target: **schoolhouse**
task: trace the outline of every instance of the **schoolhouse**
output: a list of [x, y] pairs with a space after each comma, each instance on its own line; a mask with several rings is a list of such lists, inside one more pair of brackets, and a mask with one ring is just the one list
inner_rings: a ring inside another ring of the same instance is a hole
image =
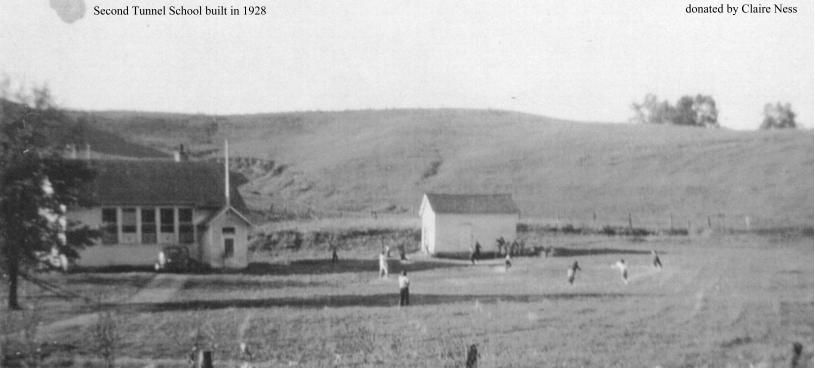
[[234, 184], [241, 184], [242, 176], [229, 172], [228, 167], [217, 162], [175, 160], [92, 160], [88, 163], [96, 172], [97, 176], [88, 189], [95, 205], [87, 208], [69, 208], [66, 215], [68, 221], [76, 221], [102, 231], [98, 244], [81, 249], [77, 265], [87, 267], [118, 266], [150, 266], [155, 263], [159, 252], [164, 246], [175, 245], [186, 247], [191, 258], [209, 267], [219, 269], [239, 269], [248, 266], [247, 247], [251, 224], [244, 214], [246, 207]]

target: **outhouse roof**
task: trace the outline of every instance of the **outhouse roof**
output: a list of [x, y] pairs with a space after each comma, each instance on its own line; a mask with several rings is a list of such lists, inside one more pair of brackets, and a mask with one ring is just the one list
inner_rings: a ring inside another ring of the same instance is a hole
[[455, 194], [425, 193], [431, 207], [435, 213], [462, 214], [516, 214], [520, 212], [516, 204], [512, 199], [511, 194]]

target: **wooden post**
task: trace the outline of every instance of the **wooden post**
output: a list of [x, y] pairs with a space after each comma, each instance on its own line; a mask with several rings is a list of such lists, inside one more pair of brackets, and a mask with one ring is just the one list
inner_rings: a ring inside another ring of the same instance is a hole
[[593, 221], [592, 226], [593, 228], [597, 228], [596, 222], [597, 218], [597, 213], [595, 210], [593, 213]]
[[629, 211], [628, 216], [629, 230], [631, 230], [633, 229], [633, 225], [631, 213]]
[[708, 214], [707, 219], [708, 228], [711, 228], [712, 226], [711, 219], [709, 215]]

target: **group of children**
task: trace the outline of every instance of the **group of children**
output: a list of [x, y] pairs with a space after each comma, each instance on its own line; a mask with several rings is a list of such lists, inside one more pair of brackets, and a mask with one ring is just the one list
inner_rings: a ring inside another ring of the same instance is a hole
[[[611, 266], [613, 268], [617, 268], [620, 273], [622, 281], [626, 284], [628, 284], [628, 266], [624, 259], [621, 259]], [[574, 261], [572, 265], [568, 268], [567, 273], [567, 277], [569, 284], [573, 284], [577, 271], [581, 270], [579, 266], [577, 261]], [[652, 263], [653, 267], [660, 269], [662, 268], [662, 263], [657, 252], [654, 250], [651, 251], [652, 259]]]
[[[400, 306], [409, 306], [409, 286], [410, 282], [407, 276], [407, 271], [403, 269], [401, 273], [398, 278], [398, 283], [400, 291]], [[387, 278], [389, 274], [389, 267], [386, 252], [382, 251], [379, 255], [379, 278]], [[406, 258], [402, 255], [401, 259], [403, 260]]]
[[[406, 270], [402, 270], [398, 278], [398, 283], [400, 291], [400, 306], [409, 306], [409, 281]], [[387, 278], [389, 274], [389, 267], [386, 252], [382, 251], [379, 255], [379, 278]], [[619, 270], [622, 281], [627, 285], [629, 276], [628, 265], [622, 258], [611, 266]], [[579, 265], [578, 261], [574, 261], [567, 269], [567, 280], [570, 285], [574, 284], [577, 271], [582, 271]], [[653, 267], [661, 269], [662, 263], [656, 250], [651, 250]], [[471, 255], [471, 263], [476, 264], [480, 254], [480, 244], [476, 243]], [[509, 270], [512, 265], [511, 257], [508, 251], [505, 257], [505, 270]], [[334, 249], [332, 256], [332, 262], [336, 262], [336, 252]]]

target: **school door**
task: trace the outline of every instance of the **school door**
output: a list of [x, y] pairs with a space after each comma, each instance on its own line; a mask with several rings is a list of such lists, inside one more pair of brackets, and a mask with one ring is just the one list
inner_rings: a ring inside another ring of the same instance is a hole
[[469, 223], [465, 223], [458, 226], [458, 250], [463, 251], [469, 251], [473, 244], [472, 229], [472, 225]]
[[223, 249], [223, 253], [224, 267], [227, 261], [233, 259], [235, 252], [235, 227], [223, 227], [222, 229]]

